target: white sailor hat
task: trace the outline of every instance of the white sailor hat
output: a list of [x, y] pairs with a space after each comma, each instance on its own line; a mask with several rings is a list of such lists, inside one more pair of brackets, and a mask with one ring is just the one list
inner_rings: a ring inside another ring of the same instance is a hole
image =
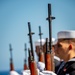
[[57, 41], [59, 40], [55, 39], [52, 44], [53, 45], [57, 44]]
[[46, 44], [45, 43], [45, 39], [41, 39], [41, 40], [40, 39], [36, 41], [35, 42], [35, 46], [40, 46], [40, 41], [41, 41], [42, 45]]
[[56, 39], [54, 38], [52, 38], [52, 45], [55, 45], [56, 43]]
[[68, 30], [66, 31], [61, 31], [57, 33], [57, 37], [58, 39], [67, 38], [75, 38], [75, 31], [73, 30]]
[[[40, 39], [36, 41], [35, 42], [35, 46], [40, 46], [40, 41], [42, 42], [42, 45], [44, 45], [46, 41], [45, 39], [41, 39], [41, 41]], [[52, 38], [52, 45], [55, 45], [56, 43], [56, 42], [55, 38]], [[48, 41], [49, 43], [49, 38]]]
[[[52, 38], [52, 45], [55, 45], [57, 41], [56, 40], [55, 38]], [[49, 38], [48, 41], [49, 43]]]

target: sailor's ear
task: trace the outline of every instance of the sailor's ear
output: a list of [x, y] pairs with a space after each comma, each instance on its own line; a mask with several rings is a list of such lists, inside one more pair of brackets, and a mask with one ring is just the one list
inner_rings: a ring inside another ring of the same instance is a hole
[[72, 48], [72, 44], [69, 45], [69, 50], [73, 49]]

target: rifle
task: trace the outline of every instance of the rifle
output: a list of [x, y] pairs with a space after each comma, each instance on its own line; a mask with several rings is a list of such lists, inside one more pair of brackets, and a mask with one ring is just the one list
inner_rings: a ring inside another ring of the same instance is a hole
[[10, 54], [10, 71], [13, 71], [14, 69], [13, 60], [12, 51], [11, 44], [9, 44]]
[[42, 43], [42, 37], [43, 33], [41, 33], [41, 26], [39, 26], [39, 30], [40, 42], [39, 54], [39, 60], [40, 62], [44, 62], [44, 52], [41, 50], [43, 50]]
[[49, 24], [49, 44], [51, 57], [51, 62], [52, 60], [51, 65], [52, 65], [51, 70], [54, 71], [54, 59], [52, 53], [52, 49], [51, 51], [52, 47], [52, 44], [51, 46], [52, 40], [52, 30], [51, 23], [54, 18], [55, 20], [55, 17], [52, 17], [51, 14], [51, 4], [48, 4], [48, 18], [45, 20], [48, 20]]
[[26, 44], [25, 42], [25, 55], [24, 66], [24, 70], [28, 69], [26, 62], [27, 63], [26, 57], [27, 59], [27, 52], [26, 54], [27, 49]]
[[36, 63], [34, 59], [33, 47], [32, 40], [32, 34], [35, 34], [31, 32], [30, 22], [28, 22], [28, 23], [29, 35], [28, 33], [30, 41], [31, 51], [29, 49], [29, 63], [31, 74], [32, 75], [38, 75]]

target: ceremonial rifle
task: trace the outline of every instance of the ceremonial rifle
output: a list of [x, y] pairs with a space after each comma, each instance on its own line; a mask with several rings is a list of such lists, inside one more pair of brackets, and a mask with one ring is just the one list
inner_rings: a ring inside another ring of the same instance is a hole
[[51, 66], [52, 64], [51, 70], [54, 71], [54, 60], [52, 50], [52, 30], [51, 23], [54, 18], [55, 20], [55, 17], [52, 17], [51, 14], [51, 4], [48, 4], [48, 18], [47, 19], [49, 23], [49, 46], [51, 57]]
[[39, 31], [40, 43], [39, 54], [39, 60], [40, 62], [44, 62], [44, 54], [42, 44], [42, 37], [43, 33], [41, 33], [41, 26], [39, 26]]
[[9, 44], [10, 54], [10, 71], [13, 71], [14, 69], [13, 61], [12, 50], [11, 44]]
[[28, 22], [28, 26], [29, 32], [28, 36], [29, 34], [30, 43], [31, 51], [29, 51], [29, 62], [31, 63], [29, 63], [31, 74], [32, 75], [38, 75], [36, 63], [34, 59], [33, 47], [32, 38], [32, 34], [35, 34], [31, 32], [30, 22]]
[[24, 66], [24, 70], [28, 69], [27, 64], [27, 59], [26, 61], [27, 55], [27, 47], [25, 42], [25, 55]]

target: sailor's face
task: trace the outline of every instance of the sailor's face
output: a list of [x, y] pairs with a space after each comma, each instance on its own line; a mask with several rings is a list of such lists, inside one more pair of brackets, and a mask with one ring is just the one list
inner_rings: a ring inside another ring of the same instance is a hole
[[65, 43], [58, 41], [55, 47], [55, 50], [60, 58], [61, 59], [66, 59], [68, 49], [67, 49], [68, 47], [69, 46]]

